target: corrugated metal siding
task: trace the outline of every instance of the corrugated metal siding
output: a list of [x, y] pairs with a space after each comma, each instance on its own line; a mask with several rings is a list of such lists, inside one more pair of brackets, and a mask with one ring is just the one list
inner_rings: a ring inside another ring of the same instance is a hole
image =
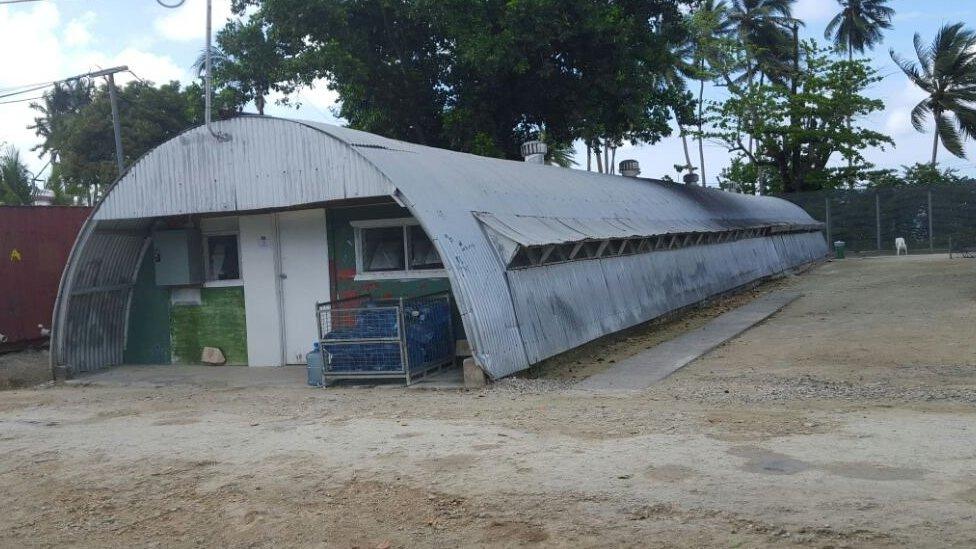
[[[546, 356], [635, 323], [718, 291], [823, 256], [827, 247], [820, 233], [776, 235], [759, 240], [681, 249], [668, 255], [651, 253], [604, 261], [586, 261], [525, 270], [508, 275], [475, 214], [505, 224], [526, 241], [541, 242], [573, 235], [653, 234], [663, 228], [676, 232], [710, 231], [764, 225], [807, 227], [817, 224], [801, 208], [780, 199], [732, 194], [710, 189], [486, 158], [424, 147], [335, 126], [262, 117], [243, 117], [217, 124], [233, 141], [218, 144], [200, 127], [165, 143], [134, 165], [112, 190], [94, 216], [102, 221], [185, 214], [283, 208], [346, 198], [393, 195], [412, 211], [441, 253], [475, 357], [493, 378], [511, 374]], [[82, 362], [113, 361], [121, 354], [121, 341], [117, 351], [93, 351]], [[565, 334], [557, 334], [565, 320], [575, 326]], [[91, 247], [120, 245], [93, 241]], [[95, 255], [114, 253], [104, 247]]]
[[534, 363], [597, 338], [653, 319], [676, 309], [699, 302], [709, 297], [822, 257], [823, 237], [816, 232], [740, 240], [723, 244], [692, 247], [627, 256], [562, 263], [507, 272], [529, 362]]
[[0, 334], [6, 336], [8, 345], [42, 338], [39, 326], [50, 328], [58, 283], [67, 258], [79, 229], [91, 210], [85, 207], [43, 206], [0, 206]]
[[127, 317], [127, 307], [148, 233], [148, 228], [129, 227], [125, 228], [102, 228], [109, 224], [102, 222], [87, 237], [87, 243], [73, 259], [70, 287], [62, 333], [58, 334], [60, 352], [58, 364], [68, 366], [72, 372], [87, 372], [122, 363]]
[[219, 123], [220, 130], [232, 136], [231, 142], [217, 143], [206, 131], [189, 131], [161, 145], [138, 161], [106, 198], [95, 215], [96, 219], [104, 220], [280, 208], [339, 199], [390, 195], [394, 189], [365, 159], [340, 140], [325, 138], [320, 131], [294, 122], [270, 118], [242, 117]]

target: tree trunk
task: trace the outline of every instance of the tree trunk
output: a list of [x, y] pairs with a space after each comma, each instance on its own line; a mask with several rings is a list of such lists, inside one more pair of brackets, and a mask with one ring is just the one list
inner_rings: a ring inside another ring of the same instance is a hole
[[264, 115], [265, 105], [265, 97], [262, 95], [257, 95], [255, 98], [255, 105], [259, 115]]
[[681, 133], [681, 137], [686, 164], [686, 168], [690, 174], [694, 168], [691, 161], [688, 143], [687, 136], [683, 130], [683, 129], [679, 124], [679, 132]]
[[[849, 187], [853, 190], [856, 184], [853, 178], [853, 158], [848, 158], [848, 176], [852, 178], [849, 181]], [[848, 46], [848, 57], [849, 62], [853, 62], [853, 46], [849, 41]], [[847, 119], [848, 131], [852, 132], [853, 128], [853, 124], [852, 117], [849, 115]]]
[[601, 153], [598, 145], [594, 150], [596, 160], [597, 168], [597, 172], [603, 174], [603, 166], [602, 162]]
[[702, 185], [707, 186], [706, 172], [703, 143], [703, 97], [705, 81], [701, 79], [700, 84], [698, 107], [698, 143], [700, 164], [699, 166]]
[[586, 142], [587, 162], [587, 172], [592, 171], [592, 150], [591, 146], [589, 142]]
[[[940, 138], [939, 136], [938, 129], [937, 126], [934, 135], [934, 140], [932, 154], [932, 166], [935, 167], [937, 166], [937, 160], [938, 150], [940, 142]], [[939, 113], [935, 113], [936, 118], [937, 122], [938, 120]]]

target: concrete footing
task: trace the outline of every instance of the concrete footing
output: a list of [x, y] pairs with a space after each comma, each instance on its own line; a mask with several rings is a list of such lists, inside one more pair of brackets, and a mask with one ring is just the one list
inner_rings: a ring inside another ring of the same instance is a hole
[[468, 358], [463, 361], [463, 365], [464, 387], [470, 389], [476, 389], [485, 387], [487, 384], [487, 378], [483, 370], [478, 366], [473, 358]]

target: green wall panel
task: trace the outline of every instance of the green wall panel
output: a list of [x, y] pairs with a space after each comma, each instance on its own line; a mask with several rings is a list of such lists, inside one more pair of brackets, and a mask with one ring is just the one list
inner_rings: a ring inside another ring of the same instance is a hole
[[[379, 205], [329, 209], [327, 213], [329, 242], [330, 266], [334, 300], [366, 295], [376, 298], [410, 297], [442, 292], [451, 292], [450, 283], [447, 278], [413, 279], [393, 279], [362, 281], [355, 280], [356, 270], [355, 237], [351, 221], [363, 220], [406, 218], [413, 216], [408, 210], [391, 203], [387, 205]], [[457, 339], [464, 339], [463, 326], [455, 305], [454, 310], [454, 328]]]
[[199, 364], [203, 347], [216, 347], [222, 351], [228, 364], [247, 365], [246, 329], [243, 287], [228, 287], [226, 288], [201, 288], [201, 305], [173, 305], [171, 309], [171, 318], [172, 362], [180, 364]]
[[154, 279], [154, 266], [152, 254], [147, 252], [142, 263], [133, 292], [128, 322], [128, 335], [123, 357], [125, 364], [167, 364], [171, 362], [170, 345], [170, 289], [156, 286]]

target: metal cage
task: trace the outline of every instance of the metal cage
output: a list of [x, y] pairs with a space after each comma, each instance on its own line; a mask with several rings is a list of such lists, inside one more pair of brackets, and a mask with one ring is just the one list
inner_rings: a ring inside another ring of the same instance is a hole
[[407, 385], [444, 366], [453, 363], [455, 350], [451, 297], [448, 292], [409, 298], [375, 299], [365, 296], [320, 303], [316, 306], [320, 345], [324, 361], [323, 379], [325, 383], [345, 379], [403, 379]]

